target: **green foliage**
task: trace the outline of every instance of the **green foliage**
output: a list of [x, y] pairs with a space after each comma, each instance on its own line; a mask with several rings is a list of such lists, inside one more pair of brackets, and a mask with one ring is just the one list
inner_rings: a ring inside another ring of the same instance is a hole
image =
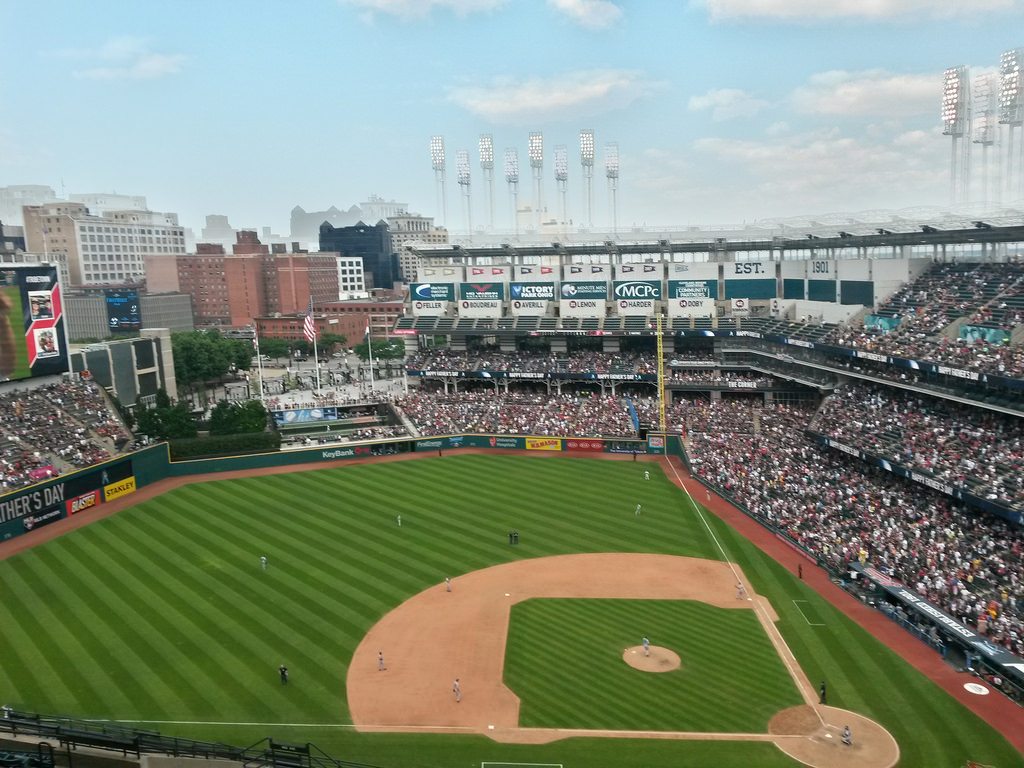
[[141, 400], [137, 400], [136, 418], [137, 422], [136, 431], [157, 440], [166, 440], [195, 437], [199, 432], [184, 400], [172, 405], [166, 392], [161, 389], [156, 394], [155, 407], [147, 408], [141, 405]]
[[246, 434], [235, 434], [176, 440], [170, 441], [170, 451], [171, 459], [176, 461], [181, 460], [217, 456], [225, 456], [280, 451], [280, 435], [275, 432], [254, 432]]
[[260, 354], [266, 355], [272, 358], [278, 358], [287, 357], [290, 343], [287, 339], [276, 338], [260, 337], [259, 342], [259, 348]]
[[229, 401], [219, 401], [213, 410], [210, 419], [209, 432], [211, 436], [216, 436], [260, 432], [264, 431], [267, 427], [268, 414], [262, 403], [256, 400], [249, 400], [238, 403]]
[[[374, 361], [384, 360], [404, 359], [405, 353], [404, 345], [393, 343], [387, 340], [375, 340], [372, 341], [372, 353]], [[361, 360], [368, 361], [369, 357], [369, 348], [366, 340], [354, 346], [353, 351]]]
[[171, 338], [174, 357], [176, 378], [180, 386], [190, 386], [220, 379], [228, 374], [232, 366], [242, 370], [250, 368], [254, 351], [252, 342], [241, 339], [226, 339], [216, 330], [178, 332], [172, 333]]

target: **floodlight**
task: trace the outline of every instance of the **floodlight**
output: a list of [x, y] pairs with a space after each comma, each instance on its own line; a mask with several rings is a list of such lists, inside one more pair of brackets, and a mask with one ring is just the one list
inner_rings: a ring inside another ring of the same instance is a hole
[[619, 151], [617, 143], [607, 143], [605, 146], [605, 161], [606, 175], [608, 179], [617, 179], [619, 176]]
[[1024, 63], [1024, 48], [1017, 48], [1003, 53], [1000, 58], [999, 123], [1008, 124], [1018, 126], [1024, 122], [1024, 104], [1022, 104], [1022, 77], [1021, 68]]
[[516, 148], [506, 148], [504, 155], [505, 178], [508, 183], [519, 183], [519, 171], [518, 154]]
[[568, 174], [568, 165], [567, 146], [560, 145], [555, 148], [554, 160], [556, 181], [562, 182], [567, 180]]
[[432, 164], [434, 171], [445, 170], [445, 148], [443, 136], [433, 136], [430, 142]]
[[974, 123], [972, 131], [974, 144], [991, 145], [995, 143], [997, 136], [997, 98], [996, 75], [989, 73], [975, 78], [972, 90]]
[[494, 165], [494, 153], [493, 138], [491, 134], [482, 134], [479, 140], [479, 154], [481, 167], [485, 169], [493, 169]]
[[541, 132], [529, 132], [528, 154], [531, 167], [537, 168], [542, 167], [543, 161], [543, 141]]
[[964, 135], [966, 120], [966, 99], [968, 90], [967, 77], [967, 67], [961, 66], [945, 70], [942, 104], [942, 119], [944, 126], [943, 134], [958, 137]]
[[581, 130], [580, 135], [580, 141], [581, 161], [584, 166], [593, 166], [595, 151], [594, 134], [593, 130]]
[[461, 185], [470, 185], [470, 160], [468, 150], [458, 150], [456, 154], [456, 166], [457, 182]]

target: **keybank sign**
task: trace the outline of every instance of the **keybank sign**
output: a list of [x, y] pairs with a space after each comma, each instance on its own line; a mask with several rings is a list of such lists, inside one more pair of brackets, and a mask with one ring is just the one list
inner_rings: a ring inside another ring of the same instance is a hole
[[637, 299], [660, 300], [662, 297], [662, 285], [660, 281], [616, 281], [614, 284], [614, 295], [615, 299]]

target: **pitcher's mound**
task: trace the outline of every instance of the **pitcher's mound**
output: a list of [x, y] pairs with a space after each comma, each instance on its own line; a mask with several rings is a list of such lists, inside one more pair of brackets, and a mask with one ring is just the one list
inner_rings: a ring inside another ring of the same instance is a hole
[[660, 673], [675, 670], [681, 668], [681, 659], [676, 653], [666, 648], [652, 645], [649, 649], [649, 655], [645, 655], [643, 645], [626, 648], [623, 653], [623, 659], [628, 665], [642, 671]]

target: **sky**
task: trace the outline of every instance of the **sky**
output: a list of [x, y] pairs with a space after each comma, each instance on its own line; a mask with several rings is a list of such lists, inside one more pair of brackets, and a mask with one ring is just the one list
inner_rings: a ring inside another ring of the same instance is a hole
[[[944, 69], [964, 65], [978, 73], [998, 71], [1000, 53], [1024, 45], [1024, 0], [287, 0], [179, 0], [171, 4], [130, 0], [0, 0], [1, 57], [0, 186], [43, 183], [58, 192], [145, 195], [152, 210], [175, 213], [198, 235], [207, 214], [226, 214], [234, 227], [261, 228], [288, 235], [290, 209], [347, 208], [373, 196], [400, 202], [456, 232], [472, 226], [512, 229], [512, 200], [503, 168], [506, 147], [518, 150], [520, 203], [536, 197], [527, 144], [531, 131], [543, 134], [542, 202], [552, 217], [562, 218], [562, 198], [555, 180], [555, 147], [564, 146], [569, 157], [564, 218], [596, 227], [726, 226], [796, 216], [949, 205], [951, 138], [942, 135], [941, 104]], [[595, 165], [588, 213], [579, 144], [583, 128], [595, 132]], [[478, 154], [479, 136], [494, 136], [493, 221]], [[444, 205], [431, 164], [430, 139], [443, 135], [447, 154]], [[614, 207], [605, 172], [605, 147], [618, 146], [619, 178]], [[469, 205], [457, 181], [457, 151], [470, 152]]]

